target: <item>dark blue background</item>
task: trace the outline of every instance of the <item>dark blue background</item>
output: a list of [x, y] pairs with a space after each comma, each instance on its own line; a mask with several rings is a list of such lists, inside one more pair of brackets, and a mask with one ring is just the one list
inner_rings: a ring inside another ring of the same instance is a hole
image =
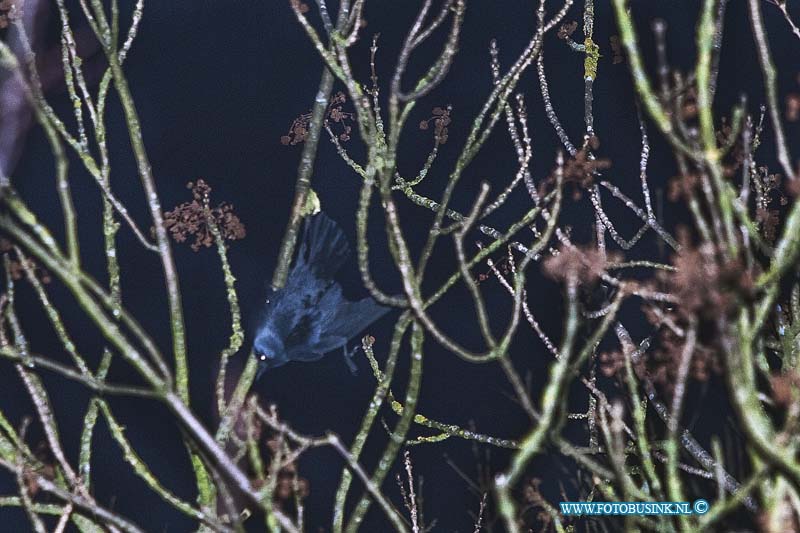
[[[184, 184], [202, 177], [213, 187], [212, 200], [231, 202], [247, 228], [247, 239], [229, 246], [248, 334], [262, 300], [288, 216], [301, 146], [285, 147], [278, 142], [295, 117], [309, 109], [321, 75], [321, 62], [285, 1], [148, 1], [140, 32], [125, 67], [135, 99], [163, 205], [166, 209], [190, 198]], [[503, 68], [510, 66], [535, 30], [535, 12], [531, 1], [468, 2], [460, 49], [446, 82], [417, 105], [401, 141], [400, 172], [411, 176], [422, 166], [432, 142], [432, 132], [415, 129], [435, 106], [453, 105], [450, 138], [419, 193], [437, 199], [474, 117], [491, 88], [488, 41], [497, 38]], [[352, 377], [338, 355], [330, 355], [317, 363], [288, 365], [268, 373], [255, 387], [265, 402], [274, 402], [297, 429], [314, 435], [332, 429], [350, 443], [375, 385], [364, 358], [358, 358], [360, 373]], [[428, 342], [420, 410], [429, 416], [507, 438], [518, 438], [529, 425], [497, 365], [474, 366]], [[174, 246], [186, 314], [194, 407], [210, 423], [214, 420], [211, 393], [219, 351], [226, 345], [229, 328], [222, 278], [214, 251]], [[595, 128], [601, 142], [599, 154], [614, 161], [606, 176], [635, 199], [640, 198], [638, 180], [639, 136], [630, 78], [625, 64], [612, 65], [609, 36], [617, 34], [608, 1], [596, 1], [595, 39], [602, 53], [595, 90]], [[470, 531], [479, 499], [444, 460], [446, 456], [473, 478], [477, 475], [473, 444], [455, 439], [412, 449], [416, 472], [424, 477], [425, 517], [438, 520], [437, 531]], [[188, 532], [192, 523], [152, 494], [121, 459], [121, 454], [100, 422], [96, 436], [93, 484], [96, 497], [150, 531]], [[134, 447], [172, 491], [187, 499], [193, 498], [192, 475], [178, 432], [166, 410], [151, 401], [110, 400]], [[118, 239], [124, 301], [168, 354], [170, 345], [163, 285], [156, 257], [143, 251], [124, 226]], [[755, 111], [764, 98], [744, 1], [732, 0], [728, 6], [717, 106], [726, 113], [743, 92]], [[368, 80], [370, 35], [380, 31], [378, 69], [383, 88], [418, 3], [381, 1], [366, 3], [367, 26], [350, 54], [358, 79]], [[574, 143], [583, 133], [583, 56], [571, 51], [551, 33], [545, 41], [546, 65], [553, 104]], [[657, 15], [668, 20], [670, 62], [685, 70], [693, 67], [696, 2], [639, 2], [631, 3], [650, 65], [654, 65], [650, 24]], [[360, 182], [323, 135], [313, 181], [324, 210], [354, 239], [354, 216]], [[24, 156], [13, 175], [15, 185], [44, 221], [60, 236], [60, 210], [55, 193], [52, 162], [42, 131], [33, 130]], [[517, 169], [513, 150], [502, 122], [465, 174], [453, 208], [467, 210], [484, 179], [499, 193]], [[80, 237], [86, 269], [105, 280], [98, 189], [75, 160], [71, 166], [72, 188], [79, 210]], [[113, 187], [145, 228], [146, 211], [117, 100], [111, 99], [108, 112]], [[308, 523], [327, 530], [342, 464], [331, 451], [311, 451], [301, 462], [301, 474], [310, 480], [311, 494], [306, 503]], [[532, 173], [539, 180], [552, 169], [558, 141], [545, 116], [534, 67], [522, 78], [518, 89], [525, 93], [535, 150]], [[66, 451], [77, 460], [80, 425], [88, 397], [81, 387], [46, 373]], [[783, 95], [797, 90], [798, 46], [776, 8], [763, 4]], [[432, 312], [445, 329], [478, 350], [480, 342], [467, 293], [458, 288]], [[693, 430], [704, 443], [726, 424], [725, 403], [713, 386], [697, 394], [688, 409]], [[537, 398], [550, 357], [532, 333], [522, 328], [511, 352], [521, 374], [531, 376], [532, 396]], [[29, 291], [21, 289], [21, 310], [33, 350], [66, 360]], [[560, 337], [560, 288], [536, 275], [530, 298], [533, 310], [552, 337]], [[94, 361], [103, 344], [60, 286], [51, 287], [82, 353]], [[10, 364], [0, 362], [0, 404], [16, 423], [33, 410]], [[532, 463], [531, 475], [545, 479], [545, 488], [555, 497], [561, 486], [574, 495], [574, 466], [551, 455]], [[676, 173], [670, 156], [651, 124], [650, 187], [659, 189]], [[379, 224], [372, 228], [375, 276], [388, 291], [400, 292]], [[422, 245], [432, 213], [400, 199], [401, 215], [415, 250]], [[565, 216], [580, 239], [588, 240], [593, 219], [587, 198], [567, 208]], [[452, 244], [445, 239], [431, 268], [431, 285], [455, 269]], [[406, 84], [427, 67], [443, 40], [435, 37], [413, 56]], [[521, 191], [489, 222], [503, 228], [529, 204]], [[608, 198], [608, 209], [624, 236], [635, 234], [640, 222]], [[485, 291], [492, 314], [502, 316], [508, 308], [508, 295], [492, 280]], [[1, 509], [0, 531], [26, 531], [29, 527], [22, 511]], [[393, 322], [388, 316], [368, 330], [377, 338], [376, 353], [384, 358]], [[353, 260], [341, 278], [351, 298], [364, 295]], [[630, 257], [652, 257], [660, 252], [651, 233]], [[661, 211], [670, 229], [685, 216], [680, 209], [666, 202]], [[66, 94], [55, 93], [52, 104], [72, 126]], [[384, 436], [379, 428], [363, 459], [371, 466]], [[385, 531], [380, 511], [372, 510], [365, 531]], [[768, 129], [759, 160], [773, 165], [771, 136]], [[111, 374], [118, 379], [136, 380], [130, 369], [116, 362]], [[508, 461], [504, 450], [491, 450], [490, 464], [496, 470]], [[585, 392], [575, 389], [574, 410], [585, 408]], [[629, 321], [634, 332], [644, 331], [632, 305]], [[0, 473], [2, 493], [13, 491], [12, 479]], [[356, 135], [348, 144], [358, 157], [364, 152]], [[581, 20], [581, 7], [574, 6], [565, 20]], [[408, 364], [403, 360], [398, 371], [400, 392]], [[398, 496], [393, 478], [384, 483], [388, 493]], [[789, 128], [789, 140], [797, 140], [796, 128]], [[234, 364], [241, 367], [244, 349]]]

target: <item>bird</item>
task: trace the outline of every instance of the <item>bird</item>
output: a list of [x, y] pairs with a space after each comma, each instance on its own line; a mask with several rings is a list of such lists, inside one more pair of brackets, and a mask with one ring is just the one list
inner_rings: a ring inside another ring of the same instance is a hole
[[349, 302], [343, 295], [341, 285], [333, 279], [350, 255], [350, 246], [344, 233], [332, 219], [321, 211], [314, 215], [306, 217], [297, 256], [284, 286], [278, 289], [272, 289], [261, 312], [254, 337], [253, 350], [259, 364], [257, 379], [268, 369], [276, 368], [290, 361], [310, 362], [318, 360], [330, 352], [342, 347], [345, 361], [354, 375], [357, 368], [352, 360], [357, 347], [348, 353], [347, 346], [349, 341], [371, 324], [386, 314], [392, 308], [381, 305], [371, 297]]

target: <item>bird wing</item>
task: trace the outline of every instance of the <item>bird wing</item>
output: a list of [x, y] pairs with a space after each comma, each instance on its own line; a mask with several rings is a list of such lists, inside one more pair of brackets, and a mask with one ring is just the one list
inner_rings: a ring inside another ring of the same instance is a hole
[[317, 314], [312, 311], [308, 311], [298, 316], [291, 329], [283, 340], [286, 351], [291, 351], [296, 348], [308, 346], [309, 341], [314, 333], [316, 317]]
[[361, 300], [353, 302], [345, 300], [341, 302], [340, 307], [333, 320], [329, 322], [323, 332], [323, 336], [331, 336], [342, 337], [349, 340], [356, 336], [371, 324], [379, 319], [388, 312], [392, 308], [381, 305], [370, 296]]
[[337, 224], [324, 213], [320, 212], [306, 220], [301, 243], [294, 269], [308, 268], [317, 277], [324, 279], [331, 279], [341, 267], [349, 256], [350, 250], [347, 238]]
[[300, 350], [294, 352], [290, 354], [290, 360], [302, 362], [311, 362], [316, 361], [320, 359], [324, 356], [326, 352], [319, 353], [315, 353], [308, 351], [304, 351]]
[[308, 333], [303, 343], [293, 343], [291, 349], [287, 340], [287, 350], [291, 359], [296, 360], [310, 360], [306, 351], [315, 354], [324, 354], [345, 346], [349, 340], [354, 337], [370, 324], [388, 312], [390, 308], [379, 305], [373, 298], [367, 298], [354, 302], [345, 299], [338, 284], [333, 283], [327, 289], [317, 303], [313, 320], [309, 320], [307, 327], [297, 329]]

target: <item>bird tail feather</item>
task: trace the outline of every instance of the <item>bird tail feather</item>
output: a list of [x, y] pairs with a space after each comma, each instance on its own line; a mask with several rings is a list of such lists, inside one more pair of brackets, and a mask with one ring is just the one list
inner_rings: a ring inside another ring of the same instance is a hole
[[357, 301], [344, 303], [328, 332], [348, 339], [352, 339], [391, 310], [392, 308], [381, 305], [371, 297], [367, 297]]
[[346, 237], [338, 225], [323, 212], [319, 212], [314, 216], [307, 218], [296, 266], [307, 265], [315, 275], [321, 278], [332, 278], [345, 262], [349, 255], [349, 245]]

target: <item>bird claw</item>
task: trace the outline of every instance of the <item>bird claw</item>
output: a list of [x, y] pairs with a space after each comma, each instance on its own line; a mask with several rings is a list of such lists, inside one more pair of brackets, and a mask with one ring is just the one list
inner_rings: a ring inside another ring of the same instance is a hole
[[357, 352], [360, 346], [357, 343], [352, 349], [348, 350], [346, 344], [343, 347], [343, 351], [344, 359], [350, 371], [353, 375], [357, 375], [358, 371], [357, 366], [353, 360], [353, 358]]

